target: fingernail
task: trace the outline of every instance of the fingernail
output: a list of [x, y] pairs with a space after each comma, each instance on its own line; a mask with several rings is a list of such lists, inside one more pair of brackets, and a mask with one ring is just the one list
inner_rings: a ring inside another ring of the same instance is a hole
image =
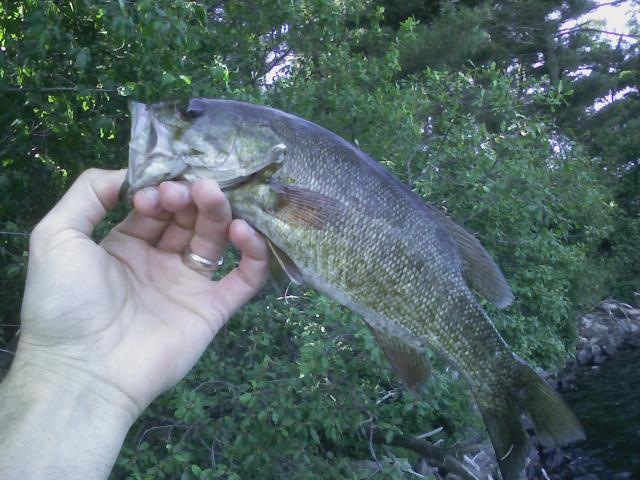
[[141, 192], [145, 198], [154, 205], [158, 205], [159, 203], [159, 193], [156, 187], [148, 187], [141, 190]]
[[171, 189], [172, 189], [183, 199], [185, 199], [189, 197], [190, 193], [190, 191], [188, 187], [182, 183], [172, 182], [170, 183], [169, 184]]
[[257, 233], [255, 229], [245, 221], [243, 220], [248, 231], [251, 235], [257, 235]]

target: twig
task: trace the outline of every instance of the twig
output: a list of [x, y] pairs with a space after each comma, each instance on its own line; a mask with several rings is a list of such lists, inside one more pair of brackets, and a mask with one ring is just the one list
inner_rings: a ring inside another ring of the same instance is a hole
[[560, 30], [554, 35], [561, 36], [580, 31], [586, 31], [621, 37], [626, 37], [636, 39], [640, 39], [640, 35], [625, 33], [614, 32], [596, 28], [590, 27], [576, 26], [578, 27], [567, 29]]
[[583, 11], [581, 15], [585, 15], [585, 14], [598, 9], [609, 6], [616, 6], [624, 3], [629, 0], [613, 0], [613, 1], [602, 3], [598, 3], [593, 6], [585, 11]]
[[220, 380], [214, 379], [213, 379], [201, 383], [194, 388], [193, 390], [194, 392], [207, 385], [214, 384], [220, 384], [226, 386], [230, 391], [234, 391], [238, 389], [239, 387], [238, 385], [228, 382]]
[[281, 54], [275, 57], [272, 61], [267, 63], [261, 70], [253, 74], [249, 81], [245, 83], [245, 86], [254, 85], [257, 80], [264, 76], [269, 72], [275, 67], [291, 53], [293, 52], [293, 49], [289, 47], [284, 50]]
[[138, 447], [140, 446], [145, 436], [149, 433], [154, 430], [163, 429], [182, 428], [186, 429], [190, 429], [191, 427], [187, 425], [175, 424], [171, 424], [167, 425], [163, 425], [159, 426], [151, 427], [145, 430], [140, 437], [139, 441], [138, 442]]
[[441, 432], [443, 429], [443, 427], [439, 427], [429, 432], [427, 432], [417, 436], [416, 438], [421, 439], [427, 438]]
[[459, 476], [464, 480], [480, 480], [477, 476], [461, 463], [452, 456], [456, 450], [440, 448], [425, 440], [410, 436], [404, 435], [394, 434], [390, 441], [387, 442], [384, 435], [376, 428], [371, 428], [373, 442], [405, 448], [421, 454], [430, 460], [436, 466], [441, 467]]
[[42, 93], [51, 93], [74, 92], [86, 91], [90, 92], [107, 93], [115, 93], [119, 92], [115, 89], [95, 88], [64, 87], [43, 87], [39, 88], [21, 87], [6, 87], [8, 88], [0, 89], [0, 91], [19, 93], [27, 93], [31, 92]]

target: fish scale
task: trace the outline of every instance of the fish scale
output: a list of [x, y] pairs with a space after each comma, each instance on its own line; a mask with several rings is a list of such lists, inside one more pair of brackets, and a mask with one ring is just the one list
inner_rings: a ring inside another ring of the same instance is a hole
[[[322, 277], [320, 281], [310, 278], [308, 283], [321, 291], [325, 290], [323, 282], [341, 290], [349, 300], [348, 306], [359, 313], [373, 309], [397, 327], [405, 328], [412, 335], [423, 339], [439, 353], [447, 352], [447, 357], [464, 372], [470, 372], [485, 353], [497, 348], [508, 349], [493, 326], [477, 307], [473, 309], [473, 315], [459, 313], [461, 308], [452, 296], [462, 297], [461, 304], [476, 304], [462, 277], [459, 262], [438, 253], [452, 251], [445, 234], [437, 234], [438, 227], [425, 212], [405, 208], [405, 192], [396, 188], [387, 178], [367, 176], [366, 165], [352, 150], [321, 139], [313, 149], [299, 140], [302, 136], [286, 125], [275, 124], [274, 129], [287, 145], [299, 143], [315, 154], [311, 156], [303, 154], [300, 149], [290, 149], [288, 160], [273, 178], [282, 178], [341, 201], [348, 208], [337, 224], [323, 230], [310, 228], [293, 235], [288, 228], [284, 231], [269, 230], [268, 235], [272, 240], [288, 237], [287, 251], [300, 269], [311, 271]], [[373, 204], [387, 206], [383, 212], [374, 212], [374, 219], [363, 218], [360, 206], [367, 203], [367, 213]], [[449, 341], [452, 331], [467, 331], [466, 343]], [[331, 257], [324, 254], [326, 245], [337, 246], [342, 255]], [[268, 229], [269, 218], [255, 221], [259, 228]], [[489, 349], [485, 348], [489, 336], [497, 339]], [[335, 157], [341, 158], [340, 169], [336, 169]], [[389, 286], [403, 286], [390, 294]], [[446, 302], [438, 302], [443, 297], [448, 298]], [[444, 244], [438, 245], [438, 236]], [[366, 180], [354, 182], [353, 178]]]
[[529, 449], [528, 437], [521, 423], [521, 414], [529, 415], [539, 440], [546, 445], [559, 445], [585, 438], [579, 422], [554, 391], [526, 363], [511, 351], [470, 289], [503, 308], [514, 298], [498, 266], [475, 237], [440, 211], [427, 204], [372, 158], [330, 131], [298, 117], [266, 107], [225, 100], [193, 99], [184, 107], [172, 101], [149, 105], [131, 103], [132, 133], [127, 180], [120, 193], [130, 199], [135, 191], [170, 178], [192, 182], [200, 178], [211, 178], [222, 184], [235, 217], [243, 218], [267, 238], [277, 266], [294, 281], [307, 284], [363, 316], [394, 369], [408, 388], [417, 392], [430, 373], [424, 346], [431, 348], [452, 363], [470, 385], [491, 439], [504, 480], [520, 479]]

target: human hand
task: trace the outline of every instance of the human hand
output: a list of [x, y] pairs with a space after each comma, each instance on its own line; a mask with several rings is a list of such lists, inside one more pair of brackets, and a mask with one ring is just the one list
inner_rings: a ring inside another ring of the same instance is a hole
[[[151, 401], [185, 375], [230, 315], [257, 292], [267, 277], [268, 251], [264, 240], [243, 221], [231, 221], [230, 206], [215, 183], [203, 181], [189, 189], [180, 183], [166, 182], [157, 189], [146, 189], [134, 198], [135, 209], [97, 245], [90, 237], [97, 223], [117, 204], [118, 190], [124, 179], [125, 171], [90, 170], [82, 174], [65, 195], [32, 232], [20, 338], [14, 362], [0, 386], [0, 467], [3, 478], [38, 479], [103, 479], [108, 477], [129, 427]], [[216, 283], [182, 263], [181, 253], [186, 247], [205, 258], [219, 258], [229, 239], [242, 251], [240, 265]]]
[[[197, 182], [192, 189], [173, 181], [138, 193], [134, 199], [135, 209], [97, 245], [90, 237], [96, 225], [117, 202], [118, 190], [124, 179], [124, 171], [89, 170], [81, 175], [61, 200], [32, 232], [26, 289], [23, 303], [21, 336], [16, 361], [47, 372], [50, 378], [75, 382], [99, 396], [117, 404], [136, 418], [155, 397], [178, 382], [195, 363], [220, 328], [232, 314], [258, 291], [266, 279], [268, 267], [268, 251], [264, 240], [242, 220], [231, 221], [230, 205], [214, 181]], [[215, 282], [183, 264], [181, 253], [187, 246], [205, 258], [219, 258], [229, 239], [242, 251], [240, 265], [220, 281]]]

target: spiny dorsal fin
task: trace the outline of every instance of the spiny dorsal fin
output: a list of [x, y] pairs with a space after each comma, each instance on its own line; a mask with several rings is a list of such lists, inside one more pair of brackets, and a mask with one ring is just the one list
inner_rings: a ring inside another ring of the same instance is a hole
[[514, 298], [512, 291], [500, 269], [490, 255], [476, 238], [469, 232], [434, 206], [427, 205], [431, 212], [435, 214], [441, 226], [446, 229], [458, 248], [463, 260], [463, 274], [468, 284], [480, 294], [499, 308], [503, 308], [511, 304]]
[[399, 337], [390, 335], [370, 325], [369, 325], [379, 345], [387, 357], [393, 369], [408, 390], [417, 394], [420, 390], [430, 375], [431, 370], [431, 366], [423, 349], [419, 349], [409, 344]]
[[290, 279], [294, 284], [301, 285], [304, 283], [302, 274], [298, 268], [288, 255], [275, 245], [268, 239], [266, 239], [272, 253], [271, 264], [271, 279], [278, 291], [283, 292], [285, 291]]
[[268, 183], [272, 189], [281, 195], [282, 201], [277, 209], [277, 216], [281, 218], [288, 223], [296, 225], [311, 226], [319, 229], [323, 228], [334, 219], [340, 213], [342, 206], [338, 201], [323, 194], [293, 185], [285, 185], [272, 180]]

